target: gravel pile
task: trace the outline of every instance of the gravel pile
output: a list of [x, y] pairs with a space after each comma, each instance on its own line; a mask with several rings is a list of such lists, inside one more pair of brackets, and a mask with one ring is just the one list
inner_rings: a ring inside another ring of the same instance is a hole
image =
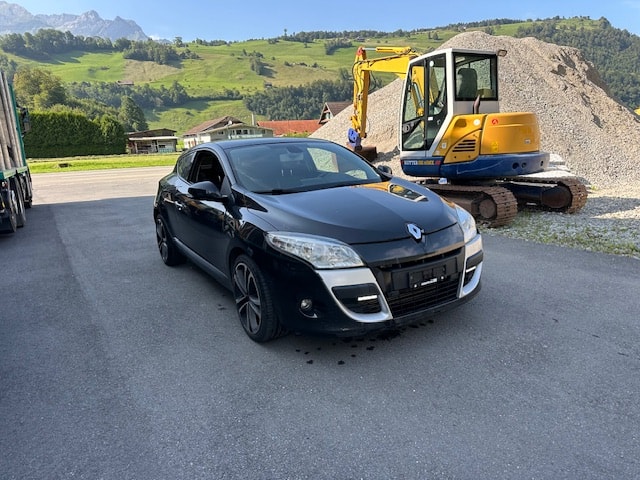
[[[541, 130], [542, 149], [551, 153], [553, 169], [577, 176], [590, 188], [589, 200], [582, 211], [573, 215], [546, 213], [538, 215], [519, 215], [513, 225], [496, 230], [510, 236], [640, 257], [640, 121], [634, 113], [611, 98], [598, 73], [577, 49], [547, 43], [531, 38], [518, 39], [504, 36], [493, 36], [478, 32], [461, 33], [444, 44], [443, 48], [452, 47], [487, 50], [507, 49], [508, 54], [500, 59], [500, 95], [502, 111], [531, 111], [537, 114]], [[397, 80], [371, 94], [368, 103], [368, 134], [362, 145], [375, 145], [378, 151], [377, 163], [390, 165], [396, 175], [402, 176], [397, 149], [397, 126], [403, 80]], [[351, 108], [346, 108], [311, 136], [345, 144], [350, 123]]]

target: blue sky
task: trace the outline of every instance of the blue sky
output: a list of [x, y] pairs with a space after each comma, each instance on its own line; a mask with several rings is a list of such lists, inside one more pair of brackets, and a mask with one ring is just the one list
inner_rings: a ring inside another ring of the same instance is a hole
[[[531, 1], [505, 0], [492, 1], [456, 0], [456, 8], [446, 9], [455, 2], [401, 2], [374, 0], [362, 2], [347, 2], [343, 0], [247, 0], [235, 1], [213, 0], [209, 1], [195, 0], [170, 1], [160, 0], [24, 0], [11, 2], [23, 7], [33, 14], [57, 14], [66, 13], [78, 15], [93, 9], [104, 19], [112, 20], [117, 16], [137, 23], [149, 37], [173, 40], [177, 36], [186, 41], [197, 39], [234, 41], [255, 38], [269, 38], [304, 31], [329, 31], [374, 30], [390, 32], [400, 29], [408, 30], [499, 18], [520, 19], [585, 16], [595, 19], [605, 17], [615, 27], [640, 35], [640, 0], [581, 0], [576, 1], [544, 0]], [[412, 9], [402, 10], [400, 4]], [[427, 5], [433, 5], [431, 13]]]

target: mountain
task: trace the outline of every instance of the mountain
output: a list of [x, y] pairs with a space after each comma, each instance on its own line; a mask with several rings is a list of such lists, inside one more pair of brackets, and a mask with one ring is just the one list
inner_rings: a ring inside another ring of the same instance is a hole
[[135, 21], [123, 19], [118, 16], [113, 20], [106, 20], [101, 18], [98, 13], [92, 10], [79, 15], [66, 14], [50, 15], [34, 15], [19, 5], [0, 0], [0, 35], [5, 35], [11, 33], [34, 33], [42, 29], [53, 29], [65, 32], [68, 31], [75, 36], [108, 38], [112, 41], [122, 38], [137, 41], [145, 41], [149, 38]]

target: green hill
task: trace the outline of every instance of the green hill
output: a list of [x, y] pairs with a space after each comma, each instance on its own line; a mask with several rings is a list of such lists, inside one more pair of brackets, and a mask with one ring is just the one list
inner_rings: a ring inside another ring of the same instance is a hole
[[[211, 100], [218, 91], [236, 90], [243, 96], [249, 96], [269, 88], [305, 85], [318, 80], [338, 80], [342, 70], [350, 70], [357, 46], [408, 45], [419, 51], [430, 51], [461, 31], [480, 30], [496, 35], [522, 36], [531, 35], [546, 41], [562, 42], [585, 50], [611, 88], [612, 92], [633, 108], [640, 106], [640, 53], [640, 37], [611, 27], [605, 19], [593, 20], [586, 17], [576, 17], [569, 19], [558, 18], [538, 21], [490, 20], [476, 23], [452, 25], [421, 31], [389, 33], [373, 32], [344, 32], [340, 35], [327, 33], [326, 37], [303, 41], [293, 37], [286, 37], [211, 45], [196, 41], [174, 47], [184, 59], [164, 65], [152, 62], [126, 59], [121, 52], [113, 53], [76, 51], [62, 54], [50, 54], [44, 59], [32, 59], [6, 53], [7, 58], [18, 65], [31, 65], [48, 70], [67, 84], [83, 82], [115, 82], [128, 81], [153, 88], [169, 87], [177, 81], [194, 100], [169, 108], [145, 108], [144, 112], [150, 128], [167, 127], [182, 132], [206, 120], [229, 114], [248, 122], [252, 117], [243, 100]], [[349, 42], [351, 46], [335, 49], [331, 54], [327, 54], [327, 43], [332, 38], [340, 38], [342, 43]], [[259, 75], [252, 67], [252, 61], [259, 56], [264, 67]], [[385, 84], [394, 78], [381, 76], [380, 83]], [[615, 62], [617, 56], [623, 56], [624, 62]], [[598, 44], [594, 44], [594, 31], [597, 35]], [[317, 105], [319, 119], [322, 105]]]

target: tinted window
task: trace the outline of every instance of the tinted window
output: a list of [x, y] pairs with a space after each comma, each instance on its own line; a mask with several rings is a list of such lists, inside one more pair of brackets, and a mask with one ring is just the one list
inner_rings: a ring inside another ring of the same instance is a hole
[[189, 151], [184, 153], [178, 158], [176, 166], [176, 173], [184, 179], [187, 179], [192, 166], [194, 156], [194, 152]]
[[195, 159], [192, 163], [191, 173], [187, 180], [193, 183], [204, 181], [211, 181], [220, 189], [224, 178], [224, 172], [218, 159], [212, 152], [205, 150], [200, 150], [194, 157]]

